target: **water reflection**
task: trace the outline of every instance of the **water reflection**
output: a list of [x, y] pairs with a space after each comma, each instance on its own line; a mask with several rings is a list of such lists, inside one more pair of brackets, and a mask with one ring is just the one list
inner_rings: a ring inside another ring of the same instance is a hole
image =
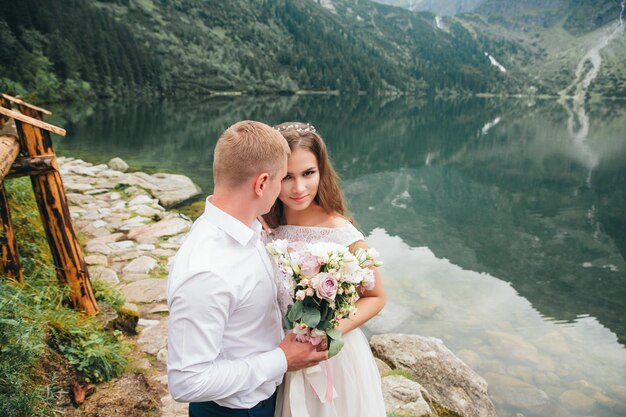
[[[410, 247], [399, 236], [390, 236], [384, 229], [376, 228], [368, 237], [368, 242], [379, 249], [385, 262], [383, 273], [390, 302], [384, 311], [367, 326], [371, 332], [406, 332], [439, 337], [468, 364], [488, 381], [490, 395], [496, 404], [499, 415], [547, 416], [575, 415], [617, 416], [626, 412], [626, 351], [616, 343], [616, 335], [592, 317], [582, 317], [564, 325], [544, 318], [525, 298], [520, 296], [510, 284], [488, 274], [465, 270], [446, 259], [437, 258], [427, 247]], [[573, 404], [563, 399], [574, 397], [580, 401]]]
[[[618, 415], [626, 413], [624, 384], [626, 331], [626, 212], [626, 110], [620, 105], [597, 104], [587, 107], [583, 125], [578, 126], [567, 109], [555, 101], [481, 100], [430, 101], [406, 97], [382, 98], [355, 97], [213, 98], [199, 103], [172, 101], [107, 105], [75, 111], [61, 108], [55, 121], [68, 129], [69, 137], [55, 141], [60, 153], [102, 163], [118, 155], [137, 168], [184, 173], [210, 192], [212, 148], [221, 131], [240, 119], [256, 119], [272, 124], [288, 120], [312, 122], [327, 141], [354, 216], [385, 257], [391, 300], [384, 323], [389, 328], [440, 337], [488, 380], [501, 413], [532, 415]], [[568, 409], [563, 403], [582, 401], [579, 410]], [[579, 393], [594, 400], [590, 409]]]

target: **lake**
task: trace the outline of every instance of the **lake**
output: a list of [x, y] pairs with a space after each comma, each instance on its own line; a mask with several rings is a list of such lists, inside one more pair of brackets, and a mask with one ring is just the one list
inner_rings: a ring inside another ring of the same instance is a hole
[[590, 103], [583, 112], [553, 100], [509, 99], [470, 99], [440, 100], [405, 97], [379, 98], [366, 97], [293, 96], [289, 97], [220, 97], [197, 101], [172, 100], [58, 108], [51, 121], [68, 129], [67, 138], [55, 138], [57, 153], [103, 164], [117, 155], [139, 170], [181, 173], [191, 177], [208, 194], [211, 190], [212, 149], [221, 131], [240, 119], [255, 119], [271, 124], [292, 120], [311, 122], [326, 140], [353, 215], [385, 263], [381, 270], [388, 294], [388, 307], [366, 327], [369, 333], [404, 332], [436, 337], [487, 380], [492, 398], [500, 416], [626, 416], [626, 107], [623, 102]]

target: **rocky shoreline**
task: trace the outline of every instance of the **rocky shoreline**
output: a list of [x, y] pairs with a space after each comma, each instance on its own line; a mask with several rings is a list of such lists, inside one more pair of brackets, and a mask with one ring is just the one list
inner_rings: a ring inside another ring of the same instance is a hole
[[[187, 216], [165, 209], [200, 194], [200, 189], [184, 175], [127, 173], [128, 166], [117, 157], [106, 165], [94, 165], [78, 159], [59, 157], [58, 161], [76, 231], [85, 252], [85, 258], [92, 280], [103, 280], [119, 288], [127, 300], [126, 309], [139, 316], [137, 345], [145, 357], [135, 361], [134, 367], [144, 370], [147, 377], [162, 388], [160, 415], [164, 417], [188, 416], [186, 404], [176, 403], [167, 392], [166, 362], [168, 318], [166, 300], [166, 281], [169, 265], [193, 223]], [[487, 394], [487, 383], [442, 344], [442, 340], [412, 335], [399, 335], [390, 334], [372, 336], [370, 343], [380, 370], [388, 415], [430, 417], [459, 416], [496, 416], [495, 409]]]

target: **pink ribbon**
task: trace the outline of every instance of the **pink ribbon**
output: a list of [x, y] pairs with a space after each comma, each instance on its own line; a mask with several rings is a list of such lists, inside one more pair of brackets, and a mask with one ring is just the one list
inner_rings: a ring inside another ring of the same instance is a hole
[[325, 398], [327, 402], [328, 402], [332, 401], [334, 392], [333, 388], [332, 373], [331, 375], [332, 370], [331, 365], [329, 360], [326, 360], [325, 362], [324, 360], [326, 372], [326, 391]]

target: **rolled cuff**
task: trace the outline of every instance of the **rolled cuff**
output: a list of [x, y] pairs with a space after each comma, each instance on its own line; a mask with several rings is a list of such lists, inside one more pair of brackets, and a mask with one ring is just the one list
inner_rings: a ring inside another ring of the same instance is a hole
[[262, 374], [265, 378], [266, 381], [276, 380], [279, 384], [282, 380], [282, 377], [287, 371], [288, 366], [286, 357], [282, 349], [278, 347], [271, 351], [266, 352], [259, 355], [255, 358], [254, 365]]

